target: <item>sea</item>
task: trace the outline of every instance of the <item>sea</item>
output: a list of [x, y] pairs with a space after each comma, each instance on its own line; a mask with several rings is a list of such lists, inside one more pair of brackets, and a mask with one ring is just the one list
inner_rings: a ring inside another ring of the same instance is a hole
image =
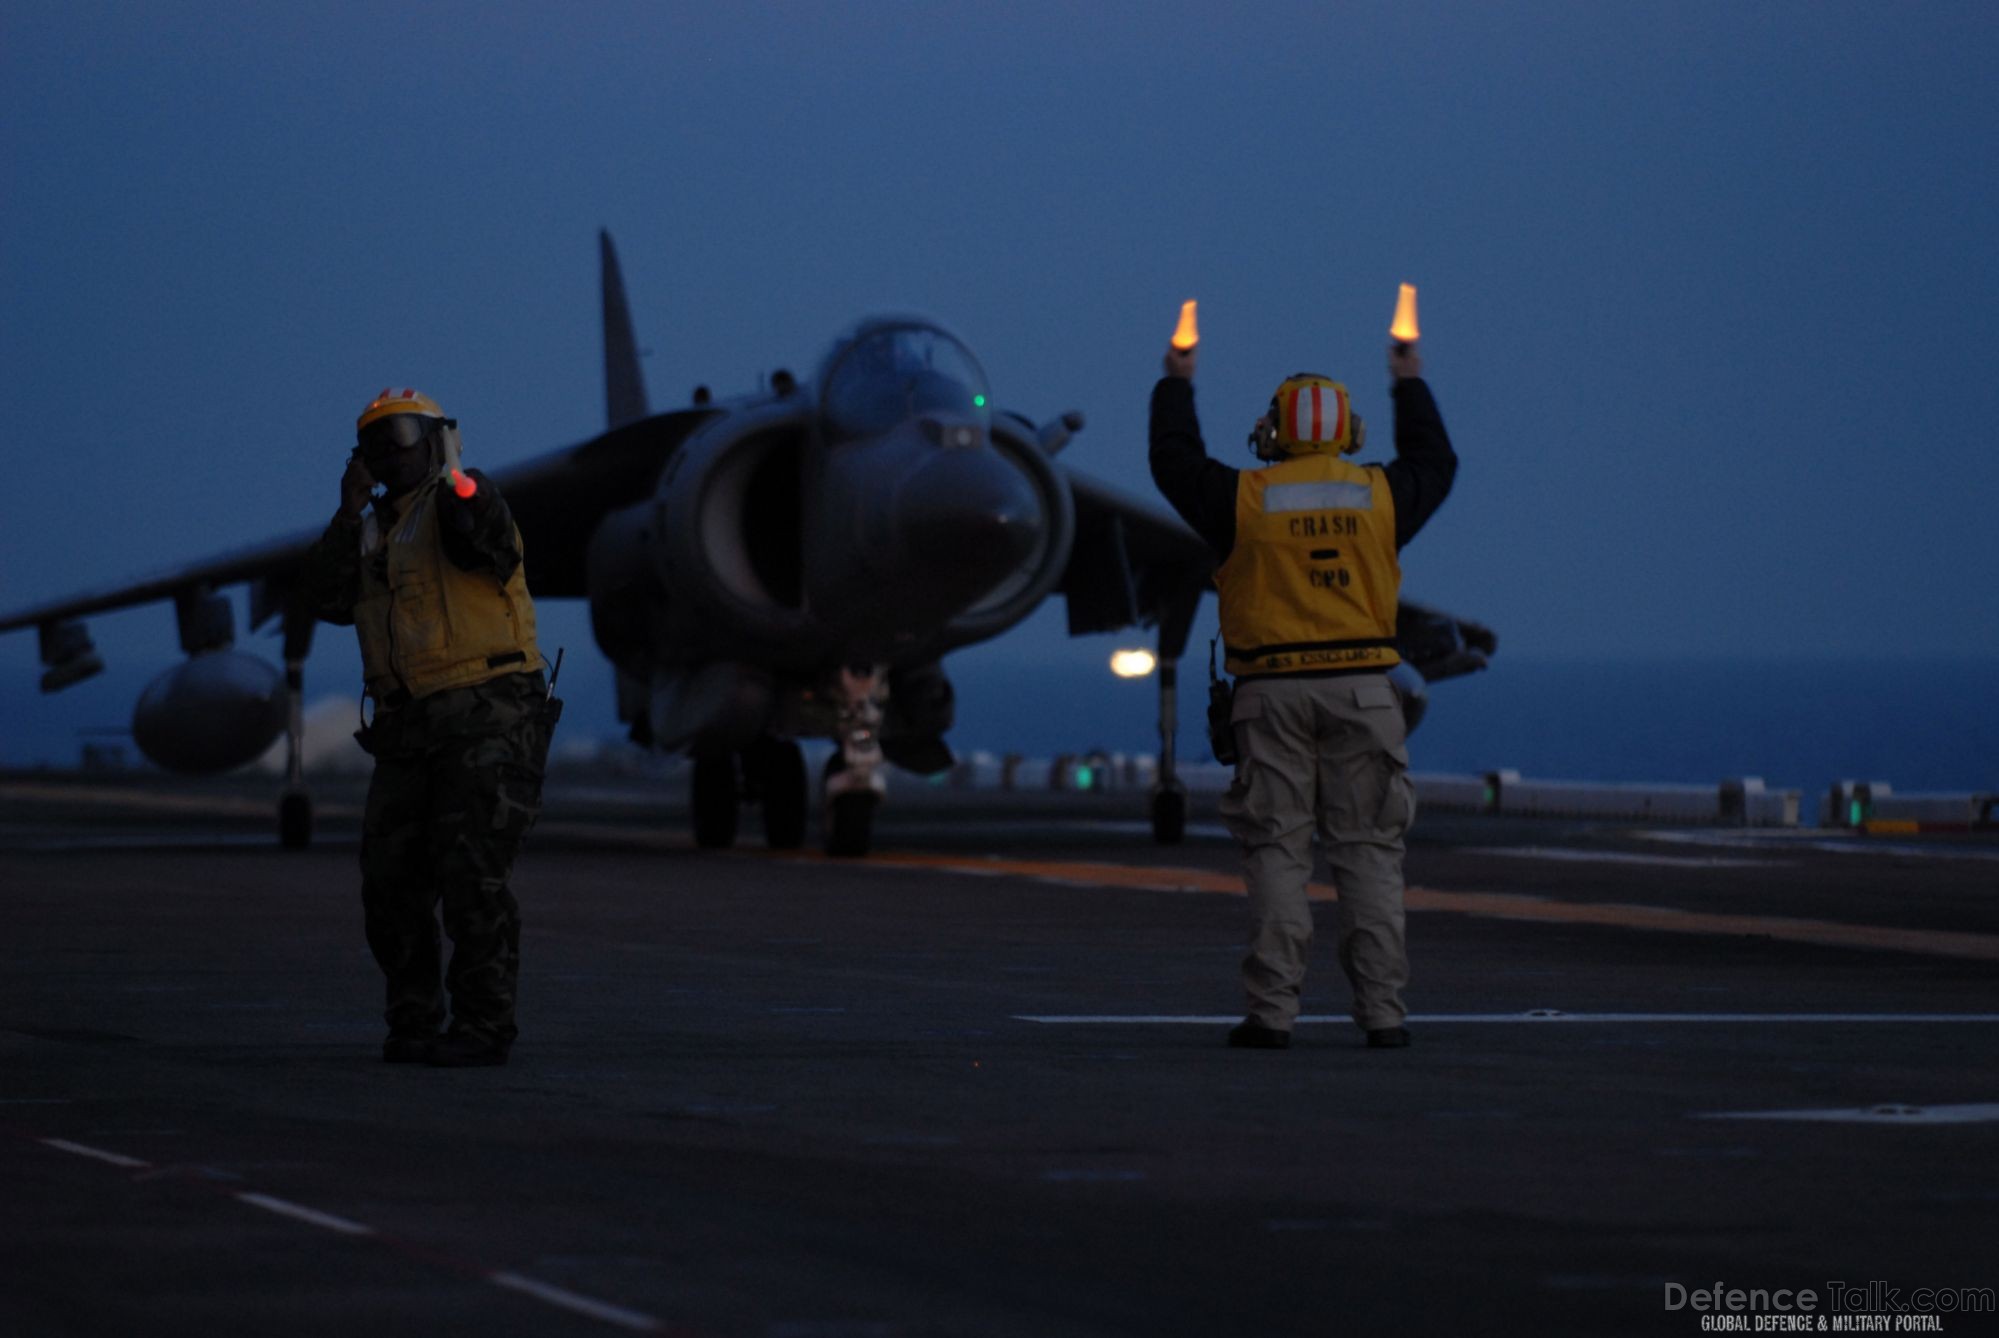
[[[1533, 660], [1500, 655], [1488, 670], [1429, 686], [1427, 711], [1409, 743], [1416, 770], [1465, 774], [1512, 768], [1528, 778], [1604, 781], [1713, 783], [1731, 777], [1761, 777], [1768, 786], [1819, 795], [1838, 780], [1888, 781], [1897, 791], [1999, 791], [1999, 658], [1872, 662], [1811, 658], [1723, 662]], [[956, 688], [957, 722], [948, 739], [957, 751], [1047, 757], [1068, 753], [1152, 754], [1158, 747], [1156, 679], [1116, 680], [1098, 658], [1046, 661], [979, 648], [945, 662]], [[27, 671], [0, 685], [0, 767], [75, 766], [85, 744], [115, 747], [148, 674], [123, 665], [73, 690], [84, 709], [52, 712]], [[565, 671], [563, 741], [570, 756], [593, 739], [619, 740], [606, 670], [579, 661]], [[1181, 668], [1180, 755], [1186, 761], [1207, 761], [1205, 655], [1190, 654]]]
[[[1767, 786], [1820, 794], [1837, 780], [1886, 780], [1898, 791], [1999, 791], [1999, 660], [1859, 661], [1808, 659], [1730, 662], [1510, 660], [1502, 655], [1484, 672], [1429, 685], [1427, 709], [1409, 743], [1417, 771], [1471, 773], [1510, 768], [1530, 778], [1602, 781], [1711, 783], [1731, 777], [1761, 777]], [[1026, 664], [970, 662], [954, 672], [959, 704], [954, 746], [996, 747], [1033, 755], [1093, 749], [1151, 752], [1156, 748], [1156, 691], [1150, 679], [1123, 683], [1103, 673], [1050, 675]], [[1191, 655], [1182, 670], [1182, 757], [1208, 760], [1205, 730], [1206, 668]]]

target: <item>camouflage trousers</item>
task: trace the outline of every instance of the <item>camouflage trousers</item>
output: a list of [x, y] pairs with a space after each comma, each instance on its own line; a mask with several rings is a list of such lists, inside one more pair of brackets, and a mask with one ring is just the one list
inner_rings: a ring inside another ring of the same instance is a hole
[[[508, 880], [521, 841], [539, 814], [544, 767], [559, 703], [546, 700], [546, 684], [538, 674], [513, 675], [465, 688], [449, 689], [378, 714], [362, 738], [376, 762], [364, 813], [361, 855], [363, 912], [367, 942], [386, 979], [386, 1019], [392, 1034], [428, 1035], [443, 1023], [448, 989], [453, 1028], [505, 1046], [514, 1039], [521, 914]], [[448, 969], [441, 970], [440, 905], [443, 929], [453, 943]]]

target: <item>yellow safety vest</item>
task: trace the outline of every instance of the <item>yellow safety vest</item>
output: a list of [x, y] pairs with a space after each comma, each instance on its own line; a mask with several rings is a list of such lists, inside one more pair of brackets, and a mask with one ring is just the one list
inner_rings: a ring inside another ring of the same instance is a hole
[[[375, 538], [372, 525], [364, 533], [360, 599], [354, 610], [367, 692], [379, 702], [393, 701], [402, 691], [417, 699], [441, 690], [484, 682], [506, 674], [538, 671], [545, 666], [537, 647], [535, 611], [519, 565], [503, 583], [490, 571], [467, 572], [449, 561], [442, 550], [436, 504], [439, 489], [431, 484], [417, 493], [386, 534]], [[377, 573], [376, 553], [367, 547], [371, 539], [386, 546], [386, 583]]]
[[1234, 547], [1216, 574], [1227, 669], [1232, 674], [1266, 675], [1334, 670], [1384, 670], [1400, 662], [1395, 641], [1400, 572], [1395, 542], [1394, 502], [1383, 471], [1351, 464], [1335, 456], [1313, 453], [1239, 474]]

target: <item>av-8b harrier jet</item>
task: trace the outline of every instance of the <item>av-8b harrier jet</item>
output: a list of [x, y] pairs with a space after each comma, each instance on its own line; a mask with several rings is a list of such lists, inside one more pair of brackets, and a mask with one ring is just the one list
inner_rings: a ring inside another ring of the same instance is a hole
[[[1084, 420], [1072, 411], [1042, 422], [996, 404], [976, 357], [940, 326], [916, 317], [870, 317], [836, 340], [809, 382], [777, 370], [757, 393], [723, 401], [698, 388], [686, 408], [650, 412], [616, 251], [600, 233], [608, 430], [592, 440], [493, 473], [523, 534], [527, 580], [535, 597], [588, 599], [596, 641], [615, 671], [618, 713], [637, 743], [691, 757], [696, 842], [709, 848], [733, 844], [744, 799], [760, 800], [766, 839], [777, 848], [803, 844], [811, 800], [800, 738], [835, 740], [823, 782], [825, 843], [833, 853], [865, 854], [888, 763], [931, 775], [949, 767], [954, 696], [941, 657], [1012, 628], [1053, 592], [1065, 596], [1072, 635], [1151, 626], [1158, 637], [1161, 749], [1151, 812], [1155, 838], [1174, 843], [1184, 832], [1187, 794], [1175, 773], [1176, 668], [1214, 564], [1206, 544], [1166, 509], [1059, 465], [1055, 457]], [[315, 622], [294, 595], [312, 530], [183, 566], [161, 577], [0, 615], [0, 631], [37, 626], [47, 692], [102, 670], [82, 616], [171, 598], [187, 659], [151, 682], [134, 710], [134, 739], [150, 759], [172, 772], [218, 772], [248, 763], [288, 731], [291, 763], [278, 817], [285, 845], [308, 844], [312, 817], [301, 768], [301, 680]], [[1399, 625], [1402, 687], [1415, 719], [1426, 682], [1482, 668], [1494, 642], [1486, 629], [1405, 602]], [[235, 649], [232, 608], [218, 590], [248, 582], [252, 628], [279, 619], [285, 670]]]

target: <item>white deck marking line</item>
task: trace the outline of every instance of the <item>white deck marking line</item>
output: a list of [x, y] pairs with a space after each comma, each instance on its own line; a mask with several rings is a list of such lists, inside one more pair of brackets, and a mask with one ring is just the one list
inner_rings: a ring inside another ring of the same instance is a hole
[[44, 1138], [37, 1140], [52, 1148], [100, 1161], [123, 1168], [133, 1169], [148, 1168], [151, 1164], [146, 1161], [56, 1138]]
[[549, 1304], [592, 1318], [635, 1331], [654, 1332], [661, 1330], [662, 1323], [652, 1316], [599, 1301], [511, 1272], [501, 1271], [487, 1275], [489, 1281], [496, 1285], [532, 1296]]
[[[1836, 1013], [1814, 1014], [1754, 1013], [1592, 1013], [1534, 1012], [1530, 1013], [1450, 1014], [1409, 1015], [1410, 1024], [1657, 1024], [1661, 1023], [1810, 1024], [1999, 1024], [1999, 1013]], [[1230, 1015], [1013, 1015], [1012, 1020], [1057, 1025], [1225, 1025], [1241, 1021], [1240, 1014]], [[1352, 1019], [1345, 1015], [1303, 1015], [1296, 1020], [1300, 1023], [1348, 1023]]]
[[1955, 1124], [1999, 1122], [1999, 1104], [1962, 1104], [1925, 1107], [1899, 1104], [1885, 1104], [1866, 1108], [1731, 1112], [1703, 1114], [1696, 1117], [1704, 1119], [1737, 1119], [1884, 1124]]
[[[640, 1332], [662, 1332], [666, 1326], [651, 1315], [604, 1302], [509, 1271], [492, 1271], [477, 1274], [492, 1284], [599, 1321]], [[368, 1225], [259, 1192], [233, 1192], [230, 1197], [283, 1217], [345, 1235], [372, 1238], [408, 1253], [414, 1247], [382, 1234]], [[59, 1138], [42, 1138], [35, 1140], [51, 1148], [128, 1169], [149, 1168], [150, 1162]], [[416, 1251], [434, 1263], [436, 1258], [426, 1251]]]
[[1630, 834], [1637, 839], [1678, 844], [1741, 848], [1804, 849], [1852, 855], [1876, 855], [1938, 859], [1999, 860], [1999, 851], [1989, 846], [1950, 842], [1928, 845], [1905, 842], [1889, 842], [1878, 836], [1859, 835], [1828, 836], [1824, 828], [1758, 829], [1747, 831], [1634, 830]]
[[1626, 852], [1541, 846], [1458, 847], [1453, 853], [1509, 858], [1520, 858], [1563, 862], [1602, 863], [1689, 869], [1786, 867], [1792, 862], [1784, 860], [1695, 856], [1652, 855]]
[[268, 1195], [252, 1192], [240, 1192], [234, 1195], [238, 1200], [288, 1218], [343, 1234], [355, 1236], [371, 1236], [377, 1234], [372, 1227]]

